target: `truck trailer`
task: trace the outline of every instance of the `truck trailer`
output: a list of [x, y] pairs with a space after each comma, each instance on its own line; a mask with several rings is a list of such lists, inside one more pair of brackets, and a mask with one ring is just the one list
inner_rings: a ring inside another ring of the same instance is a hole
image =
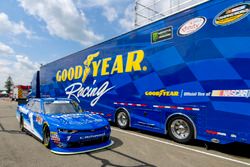
[[39, 98], [52, 97], [65, 97], [77, 101], [83, 109], [92, 113], [101, 115], [111, 122], [115, 122], [119, 127], [124, 129], [131, 127], [158, 133], [167, 134], [175, 141], [182, 143], [186, 143], [193, 139], [197, 139], [217, 143], [225, 144], [235, 142], [250, 143], [250, 75], [249, 71], [250, 61], [250, 19], [249, 15], [250, 1], [240, 0], [209, 0], [201, 4], [195, 5], [190, 8], [163, 18], [154, 22], [75, 53], [45, 65], [33, 76], [31, 96]]

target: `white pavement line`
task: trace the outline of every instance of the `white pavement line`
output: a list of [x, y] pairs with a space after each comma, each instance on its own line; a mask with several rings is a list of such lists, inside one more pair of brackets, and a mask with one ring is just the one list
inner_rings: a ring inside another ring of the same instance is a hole
[[175, 144], [164, 141], [163, 141], [156, 139], [152, 138], [137, 134], [133, 133], [118, 129], [114, 128], [112, 128], [112, 130], [117, 131], [119, 132], [128, 134], [142, 138], [154, 141], [164, 144], [173, 146], [187, 150], [195, 152], [206, 155], [214, 157], [221, 159], [226, 160], [237, 163], [245, 165], [250, 166], [250, 163], [249, 163], [226, 157], [214, 154], [202, 151], [201, 151], [187, 147], [180, 145]]

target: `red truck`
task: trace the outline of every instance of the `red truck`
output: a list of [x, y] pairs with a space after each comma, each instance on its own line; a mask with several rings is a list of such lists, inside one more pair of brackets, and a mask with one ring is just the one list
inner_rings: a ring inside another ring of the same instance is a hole
[[26, 99], [30, 91], [31, 87], [32, 86], [22, 85], [16, 85], [16, 87], [15, 85], [13, 89], [12, 100], [14, 100], [16, 101]]

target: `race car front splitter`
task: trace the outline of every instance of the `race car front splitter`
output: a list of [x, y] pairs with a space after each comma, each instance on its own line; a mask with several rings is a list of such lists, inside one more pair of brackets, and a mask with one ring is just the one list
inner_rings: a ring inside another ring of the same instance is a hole
[[51, 148], [51, 152], [57, 154], [66, 155], [75, 154], [79, 154], [89, 152], [100, 150], [111, 146], [114, 142], [111, 140], [109, 140], [103, 143], [98, 144], [89, 146], [85, 146], [77, 148], [61, 148], [56, 146], [52, 146]]

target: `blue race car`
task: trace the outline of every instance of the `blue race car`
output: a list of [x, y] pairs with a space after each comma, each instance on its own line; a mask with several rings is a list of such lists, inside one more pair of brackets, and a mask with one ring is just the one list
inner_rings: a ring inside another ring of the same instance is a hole
[[110, 139], [110, 135], [111, 131], [109, 123], [105, 119], [98, 115], [92, 114], [88, 111], [83, 112], [78, 104], [74, 101], [69, 99], [61, 98], [45, 98], [41, 99], [30, 99], [26, 105], [19, 105], [16, 112], [16, 116], [20, 124], [21, 131], [27, 131], [37, 138], [42, 141], [45, 146], [51, 150], [51, 152], [59, 154], [69, 154], [82, 153], [96, 150], [108, 147], [114, 143]]

